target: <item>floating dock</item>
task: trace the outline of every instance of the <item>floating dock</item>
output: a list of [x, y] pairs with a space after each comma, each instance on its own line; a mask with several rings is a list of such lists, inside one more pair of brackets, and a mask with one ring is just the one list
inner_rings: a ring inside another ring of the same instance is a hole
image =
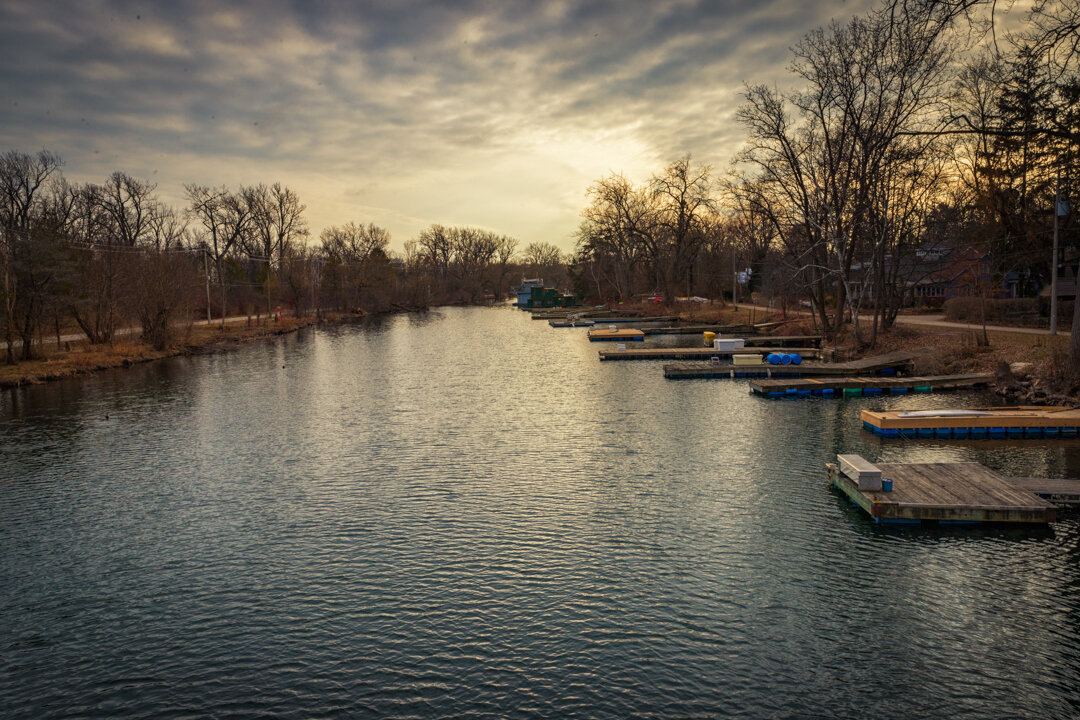
[[878, 488], [888, 485], [891, 489], [871, 489], [875, 485], [862, 479], [845, 474], [842, 463], [826, 465], [831, 483], [879, 523], [1033, 523], [1044, 524], [1057, 521], [1057, 507], [1017, 482], [1001, 476], [978, 463], [968, 462], [957, 463], [881, 464], [875, 466], [856, 456], [837, 456], [862, 460], [863, 466], [879, 471]]
[[910, 377], [847, 377], [823, 379], [810, 378], [798, 379], [774, 379], [754, 380], [750, 384], [753, 393], [769, 397], [782, 397], [816, 395], [824, 396], [894, 394], [913, 392], [925, 392], [986, 386], [994, 380], [993, 374], [961, 374], [953, 375]]
[[[665, 377], [671, 379], [752, 378], [760, 377], [773, 378], [785, 378], [815, 376], [850, 377], [870, 374], [891, 375], [909, 370], [916, 354], [907, 352], [895, 352], [889, 354], [842, 363], [824, 363], [804, 362], [798, 365], [747, 364], [731, 365], [689, 363], [664, 365]], [[744, 349], [734, 353], [745, 354]]]
[[1072, 479], [1018, 478], [1010, 478], [1010, 482], [1019, 487], [1032, 492], [1044, 499], [1060, 507], [1080, 507], [1080, 480]]
[[639, 329], [599, 329], [594, 327], [588, 331], [587, 335], [589, 340], [594, 342], [601, 341], [630, 341], [639, 342], [644, 340], [644, 333]]
[[549, 325], [554, 328], [579, 327], [590, 327], [597, 324], [598, 320], [588, 319], [580, 319], [574, 320], [566, 319], [564, 320], [549, 320]]
[[749, 324], [739, 325], [720, 326], [712, 325], [678, 325], [647, 328], [642, 328], [647, 335], [686, 335], [695, 334], [700, 335], [706, 332], [713, 332], [718, 336], [722, 334], [737, 334], [741, 335], [754, 334], [755, 328]]
[[861, 411], [860, 418], [865, 429], [881, 437], [981, 439], [988, 438], [1043, 438], [1076, 437], [1080, 431], [1080, 410], [1067, 407], [1017, 406], [960, 409], [897, 411]]
[[598, 319], [616, 315], [615, 312], [607, 309], [599, 308], [568, 307], [564, 308], [534, 309], [530, 314], [531, 320], [564, 320], [572, 316], [576, 318], [583, 319], [587, 318]]
[[662, 316], [648, 317], [626, 316], [615, 316], [611, 317], [605, 317], [596, 319], [602, 324], [606, 323], [621, 324], [637, 324], [650, 323], [673, 322], [678, 320], [678, 316]]
[[[718, 351], [714, 348], [702, 347], [673, 347], [671, 348], [639, 348], [609, 351], [605, 350], [599, 353], [600, 360], [699, 360], [708, 361], [714, 356], [723, 358], [731, 356], [731, 351]], [[809, 336], [761, 336], [744, 338], [745, 345], [744, 349], [734, 349], [735, 354], [761, 353], [762, 357], [772, 352], [798, 353], [805, 358], [821, 358], [823, 350], [816, 346], [793, 346], [796, 339]]]
[[[815, 348], [777, 348], [769, 347], [737, 348], [730, 350], [718, 350], [710, 348], [647, 348], [606, 351], [599, 351], [600, 361], [647, 360], [693, 360], [717, 362], [731, 359], [733, 355], [742, 355], [755, 354], [761, 358], [772, 352], [781, 352], [798, 353], [804, 357], [819, 357], [821, 351]], [[730, 364], [718, 366], [722, 368], [730, 368]], [[703, 366], [717, 369], [717, 365]], [[797, 368], [801, 366], [782, 366]], [[782, 367], [769, 365], [767, 367]]]

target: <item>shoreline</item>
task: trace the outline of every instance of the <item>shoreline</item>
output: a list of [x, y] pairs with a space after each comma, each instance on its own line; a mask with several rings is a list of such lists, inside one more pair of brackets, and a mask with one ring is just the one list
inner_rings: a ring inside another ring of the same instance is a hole
[[47, 383], [102, 371], [132, 366], [169, 358], [206, 355], [228, 351], [244, 343], [269, 339], [297, 332], [302, 329], [319, 325], [341, 325], [357, 323], [373, 317], [421, 311], [427, 308], [401, 308], [383, 312], [358, 314], [333, 312], [299, 318], [287, 317], [272, 325], [264, 318], [249, 325], [242, 316], [228, 319], [222, 328], [219, 324], [189, 327], [181, 341], [165, 350], [156, 350], [140, 342], [136, 335], [123, 336], [109, 345], [92, 346], [83, 341], [65, 344], [67, 348], [46, 350], [44, 358], [20, 362], [13, 365], [0, 364], [0, 391]]
[[[290, 334], [311, 326], [355, 324], [376, 317], [423, 311], [428, 308], [399, 306], [382, 312], [364, 313], [335, 312], [283, 318], [279, 323], [237, 316], [227, 319], [225, 325], [190, 325], [181, 340], [166, 350], [157, 351], [142, 343], [135, 333], [121, 336], [110, 345], [90, 346], [84, 341], [64, 343], [64, 349], [45, 349], [45, 358], [8, 365], [0, 363], [0, 391], [44, 383], [176, 357], [188, 357], [225, 352], [241, 344]], [[997, 328], [991, 332], [991, 347], [979, 347], [968, 328], [920, 326], [915, 322], [897, 327], [884, 335], [875, 351], [920, 348], [933, 349], [931, 355], [920, 363], [922, 374], [969, 372], [994, 372], [998, 378], [990, 390], [1005, 400], [1030, 404], [1064, 403], [1077, 404], [1079, 399], [1060, 391], [1052, 375], [1068, 335], [1049, 336], [1013, 333], [1011, 328]], [[745, 305], [741, 309], [672, 307], [687, 321], [729, 323], [780, 319], [777, 311]], [[789, 317], [781, 321], [787, 326], [811, 325], [808, 317]], [[627, 304], [625, 310], [643, 312], [654, 311], [656, 306]], [[852, 355], [862, 355], [849, 345], [843, 349]]]

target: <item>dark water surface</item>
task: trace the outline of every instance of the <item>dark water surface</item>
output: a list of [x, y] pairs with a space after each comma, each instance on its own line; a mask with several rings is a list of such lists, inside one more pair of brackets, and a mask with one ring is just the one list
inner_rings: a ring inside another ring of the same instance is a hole
[[962, 405], [985, 397], [949, 394], [888, 398], [766, 400], [750, 395], [745, 381], [665, 381], [659, 363], [600, 363], [581, 329], [555, 330], [512, 309], [452, 309], [303, 334], [217, 356], [178, 360], [0, 395], [0, 718], [401, 717], [1071, 718], [1080, 716], [1080, 551], [1076, 518], [1044, 530], [877, 528], [828, 488], [822, 464], [839, 452], [859, 452], [873, 460], [977, 460], [1009, 475], [1080, 477], [1080, 441], [883, 442], [860, 430], [856, 411], [867, 406]]

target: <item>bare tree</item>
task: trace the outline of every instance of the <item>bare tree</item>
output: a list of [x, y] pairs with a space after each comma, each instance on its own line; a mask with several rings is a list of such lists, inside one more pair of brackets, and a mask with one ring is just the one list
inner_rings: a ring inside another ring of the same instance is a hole
[[[950, 54], [934, 24], [919, 18], [877, 13], [810, 32], [796, 48], [793, 69], [807, 86], [799, 92], [782, 94], [763, 86], [747, 88], [747, 102], [738, 113], [751, 135], [740, 160], [758, 169], [750, 200], [769, 220], [799, 266], [799, 274], [806, 278], [821, 326], [833, 334], [840, 330], [846, 309], [859, 335], [859, 307], [868, 294], [851, 271], [872, 258], [874, 246], [883, 235], [882, 223], [890, 222], [887, 186], [899, 163], [911, 161], [929, 148], [933, 137], [910, 132], [936, 127], [945, 94]], [[834, 304], [831, 318], [825, 304], [830, 296]], [[788, 112], [789, 107], [795, 111], [794, 122]]]
[[582, 212], [583, 220], [577, 232], [577, 250], [579, 258], [588, 264], [598, 286], [598, 295], [604, 294], [599, 287], [602, 277], [614, 287], [616, 298], [627, 301], [636, 291], [635, 281], [642, 263], [657, 256], [657, 214], [655, 196], [645, 188], [636, 188], [621, 174], [613, 174], [594, 183], [587, 192], [592, 203]]
[[0, 157], [0, 279], [1, 320], [7, 345], [7, 362], [14, 363], [14, 335], [18, 334], [22, 341], [22, 359], [30, 359], [34, 356], [33, 341], [47, 301], [50, 287], [56, 278], [61, 255], [64, 228], [71, 214], [70, 194], [60, 176], [61, 158], [45, 149], [33, 155], [10, 150]]
[[103, 185], [89, 185], [84, 190], [100, 208], [108, 221], [108, 233], [107, 244], [116, 244], [126, 247], [135, 247], [147, 239], [152, 227], [152, 219], [159, 210], [159, 204], [154, 194], [157, 186], [153, 183], [135, 178], [118, 171], [111, 174]]
[[663, 293], [669, 300], [682, 288], [686, 294], [692, 294], [693, 279], [692, 272], [695, 260], [705, 238], [702, 226], [702, 215], [713, 208], [711, 170], [709, 166], [693, 167], [689, 154], [667, 166], [663, 172], [653, 177], [650, 183], [651, 192], [656, 200], [657, 224], [660, 232], [656, 259], [661, 270], [659, 275], [663, 283]]
[[237, 192], [231, 192], [225, 187], [214, 188], [189, 183], [185, 188], [189, 200], [188, 215], [197, 222], [196, 237], [213, 260], [221, 292], [221, 323], [223, 328], [227, 307], [227, 281], [225, 271], [225, 261], [232, 249], [240, 247], [250, 235], [254, 222], [255, 206], [253, 190], [243, 187]]
[[375, 264], [385, 266], [388, 260], [386, 251], [391, 239], [389, 231], [373, 224], [363, 225], [350, 222], [340, 226], [332, 226], [323, 230], [320, 237], [321, 244], [319, 254], [324, 259], [323, 271], [327, 295], [335, 298], [339, 308], [359, 308], [363, 303], [364, 289], [370, 285]]

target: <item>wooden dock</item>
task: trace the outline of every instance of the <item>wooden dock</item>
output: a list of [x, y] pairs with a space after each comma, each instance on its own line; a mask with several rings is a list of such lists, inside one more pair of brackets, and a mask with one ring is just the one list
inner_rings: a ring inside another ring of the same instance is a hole
[[600, 360], [695, 360], [710, 361], [711, 357], [716, 356], [723, 358], [730, 357], [733, 351], [737, 354], [759, 353], [763, 356], [773, 352], [797, 353], [806, 358], [821, 358], [823, 353], [822, 349], [811, 345], [794, 347], [793, 342], [798, 339], [812, 336], [760, 336], [744, 338], [746, 347], [732, 351], [718, 351], [713, 348], [703, 347], [639, 348], [611, 351], [603, 350], [599, 352]]
[[1060, 507], [1075, 507], [1080, 506], [1080, 480], [1072, 479], [1023, 478], [1009, 478], [1010, 482], [1016, 486], [1034, 493], [1040, 497]]
[[[729, 365], [690, 363], [664, 365], [665, 377], [671, 379], [752, 378], [786, 378], [812, 376], [848, 377], [875, 373], [890, 375], [910, 369], [915, 354], [905, 352], [896, 352], [884, 355], [842, 363], [827, 363], [803, 362], [798, 365], [775, 365], [764, 363], [756, 365]], [[790, 348], [781, 352], [793, 352]], [[742, 354], [746, 351], [733, 351]]]
[[602, 341], [634, 341], [639, 342], [644, 340], [644, 333], [639, 329], [626, 328], [624, 329], [603, 329], [594, 327], [587, 332], [588, 339], [593, 342]]
[[812, 378], [794, 379], [773, 379], [753, 380], [750, 384], [753, 393], [769, 397], [783, 397], [812, 395], [833, 396], [857, 394], [861, 395], [892, 394], [915, 392], [926, 392], [986, 386], [994, 380], [993, 374], [960, 374], [952, 375], [910, 377], [847, 377], [823, 379]]
[[878, 464], [882, 479], [891, 481], [891, 490], [859, 489], [859, 482], [841, 472], [839, 465], [830, 463], [827, 467], [830, 482], [878, 522], [887, 523], [1049, 523], [1057, 520], [1057, 507], [1031, 491], [977, 463], [963, 462], [959, 463]]
[[616, 315], [615, 311], [599, 308], [575, 307], [565, 307], [563, 308], [533, 309], [530, 313], [531, 320], [563, 320], [567, 319], [571, 316], [581, 319], [600, 319]]
[[712, 332], [718, 335], [725, 334], [730, 334], [746, 335], [755, 333], [754, 326], [747, 324], [722, 326], [712, 325], [672, 325], [660, 327], [642, 328], [649, 335], [687, 335], [696, 334], [700, 335], [706, 332]]
[[[710, 362], [729, 361], [733, 355], [756, 354], [763, 357], [769, 353], [778, 352], [798, 353], [804, 357], [818, 357], [821, 351], [816, 348], [784, 348], [762, 347], [742, 348], [721, 351], [709, 348], [628, 348], [624, 350], [599, 351], [600, 361], [639, 360], [696, 360]], [[715, 357], [718, 361], [711, 361]], [[769, 365], [768, 367], [782, 367]]]
[[[752, 340], [760, 344], [767, 344], [773, 347], [798, 347], [803, 348], [807, 347], [820, 348], [822, 343], [822, 336], [816, 335], [768, 336], [752, 336], [744, 338], [749, 346]], [[646, 336], [661, 335], [674, 335], [695, 334], [702, 335], [706, 331], [717, 332], [716, 328], [696, 328], [666, 327], [650, 328], [646, 327], [641, 329]], [[723, 335], [730, 336], [741, 332], [724, 331]], [[717, 339], [723, 339], [718, 332]]]
[[1068, 407], [1017, 406], [935, 410], [879, 411], [863, 410], [859, 416], [865, 429], [881, 437], [978, 439], [989, 438], [1042, 438], [1075, 437], [1080, 433], [1080, 410]]

